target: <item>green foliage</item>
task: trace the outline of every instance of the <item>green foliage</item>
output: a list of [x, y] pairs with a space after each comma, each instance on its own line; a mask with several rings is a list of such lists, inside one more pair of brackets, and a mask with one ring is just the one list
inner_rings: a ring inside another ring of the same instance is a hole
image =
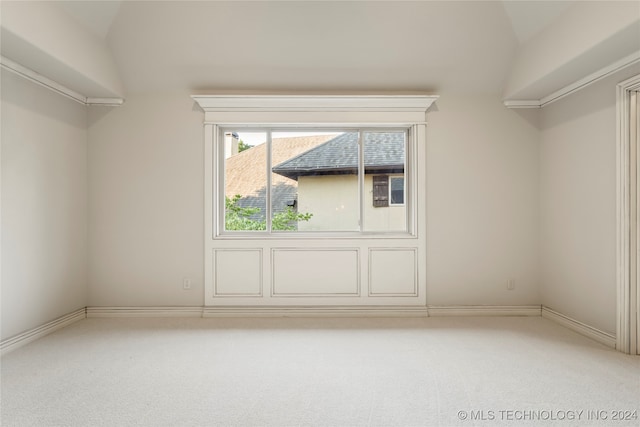
[[275, 213], [272, 218], [272, 230], [292, 231], [297, 230], [297, 222], [302, 221], [309, 221], [314, 214], [308, 213], [299, 213], [295, 211], [292, 207], [288, 206], [284, 212]]
[[245, 143], [244, 141], [240, 140], [239, 139], [238, 146], [238, 152], [240, 152], [244, 151], [253, 147], [254, 146]]
[[261, 211], [259, 208], [241, 207], [237, 204], [242, 196], [237, 194], [233, 198], [225, 197], [225, 229], [234, 231], [245, 230], [266, 230], [266, 222], [253, 220], [249, 217]]
[[[260, 212], [261, 208], [243, 207], [238, 206], [238, 201], [243, 197], [236, 194], [233, 198], [225, 197], [225, 230], [230, 231], [262, 231], [266, 230], [266, 221], [255, 220], [250, 217]], [[314, 214], [308, 213], [298, 213], [292, 207], [288, 207], [284, 212], [275, 213], [272, 218], [272, 230], [283, 231], [293, 231], [297, 229], [297, 222], [302, 221], [309, 221]]]

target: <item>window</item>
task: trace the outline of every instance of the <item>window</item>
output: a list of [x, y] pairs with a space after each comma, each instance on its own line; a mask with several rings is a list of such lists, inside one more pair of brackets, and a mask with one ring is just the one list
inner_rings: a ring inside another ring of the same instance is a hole
[[[407, 95], [244, 95], [217, 94], [192, 97], [204, 110], [204, 281], [205, 305], [210, 312], [269, 307], [359, 306], [363, 309], [376, 306], [426, 307], [426, 191], [426, 111], [437, 97], [419, 94]], [[374, 198], [379, 195], [373, 184], [385, 186], [382, 196], [388, 206], [374, 207]]]
[[389, 194], [390, 204], [393, 206], [399, 206], [404, 205], [404, 176], [396, 176], [390, 177]]
[[266, 206], [265, 190], [267, 183], [267, 175], [265, 167], [259, 167], [266, 162], [266, 154], [263, 147], [257, 147], [251, 152], [252, 156], [245, 155], [253, 148], [247, 141], [266, 141], [266, 132], [245, 132], [242, 139], [238, 132], [226, 131], [221, 139], [223, 143], [224, 174], [224, 191], [220, 196], [224, 196], [225, 218], [225, 230], [230, 231], [266, 230], [266, 222], [265, 218]]
[[400, 206], [404, 205], [404, 176], [397, 176], [377, 175], [373, 177], [373, 207], [379, 207]]
[[220, 204], [224, 209], [223, 222], [220, 226], [223, 233], [254, 232], [407, 232], [407, 211], [405, 207], [405, 176], [407, 165], [408, 130], [404, 129], [298, 129], [293, 130], [269, 128], [247, 130], [242, 128], [221, 128], [219, 142], [221, 168], [224, 172]]

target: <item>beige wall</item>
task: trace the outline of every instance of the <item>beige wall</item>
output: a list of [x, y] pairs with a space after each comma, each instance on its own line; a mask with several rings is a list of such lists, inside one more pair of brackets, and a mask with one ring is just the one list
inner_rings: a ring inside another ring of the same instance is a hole
[[[202, 115], [186, 93], [131, 96], [122, 108], [91, 111], [89, 135], [91, 257], [89, 305], [202, 305], [203, 231], [203, 204]], [[428, 114], [427, 157], [421, 162], [427, 166], [427, 296], [429, 304], [539, 304], [538, 281], [538, 132], [534, 121], [537, 111], [531, 111], [527, 117], [505, 108], [497, 96], [473, 96], [442, 93], [435, 110]], [[181, 278], [187, 275], [195, 282], [193, 291], [182, 291]], [[506, 291], [506, 282], [510, 277], [517, 280], [516, 291]], [[302, 199], [299, 210], [305, 211]]]
[[[299, 223], [298, 227], [299, 231], [318, 231], [357, 230], [359, 217], [358, 194], [358, 180], [357, 175], [322, 175], [318, 176], [300, 176], [298, 182], [298, 212], [303, 213], [313, 213], [311, 221]], [[368, 173], [365, 177], [364, 186], [364, 210], [366, 231], [398, 231], [406, 229], [405, 206], [373, 207], [373, 178]]]
[[[517, 111], [506, 109], [498, 96], [443, 93], [437, 103], [437, 108], [428, 114], [427, 141], [427, 302], [434, 305], [474, 304], [489, 305], [518, 304], [540, 304], [540, 297], [538, 287], [538, 147], [537, 110]], [[510, 277], [516, 280], [515, 290], [509, 291], [505, 288]]]
[[[89, 223], [90, 233], [88, 306], [203, 305], [203, 204], [202, 114], [186, 93], [131, 96], [120, 108], [91, 108], [89, 114]], [[435, 110], [429, 113], [427, 158], [420, 163], [427, 166], [427, 301], [433, 305], [458, 304], [540, 304], [538, 288], [538, 148], [537, 111], [517, 112], [505, 109], [497, 96], [443, 94]], [[182, 291], [182, 277], [190, 277], [194, 290]], [[506, 291], [506, 280], [516, 278], [516, 291]], [[77, 294], [82, 296], [84, 291], [80, 286]]]
[[3, 70], [1, 91], [2, 153], [2, 285], [2, 340], [86, 306], [87, 264], [87, 187], [86, 132], [87, 114], [86, 107]]
[[[89, 114], [89, 148], [86, 154], [85, 107], [3, 72], [2, 101], [2, 334], [4, 338], [86, 305], [202, 305], [202, 211], [202, 114], [185, 93], [133, 96], [120, 108], [91, 108]], [[428, 116], [427, 166], [427, 302], [432, 305], [463, 304], [543, 304], [610, 333], [615, 327], [615, 84], [640, 69], [619, 74], [540, 110], [507, 110], [496, 96], [443, 94]], [[85, 153], [89, 160], [89, 295], [86, 299], [86, 172]], [[182, 277], [192, 278], [193, 291], [182, 291]], [[506, 280], [516, 278], [516, 290], [506, 291]]]
[[616, 97], [616, 84], [640, 72], [640, 65], [605, 79], [541, 110], [540, 192], [541, 196], [541, 282], [542, 302], [551, 308], [585, 323], [610, 333], [615, 333], [616, 327]]
[[[203, 163], [203, 114], [187, 93], [131, 96], [123, 106], [111, 109], [93, 108], [89, 115], [89, 186], [90, 262], [89, 304], [93, 306], [119, 306], [203, 305]], [[192, 280], [192, 291], [182, 290], [182, 280], [186, 277]]]

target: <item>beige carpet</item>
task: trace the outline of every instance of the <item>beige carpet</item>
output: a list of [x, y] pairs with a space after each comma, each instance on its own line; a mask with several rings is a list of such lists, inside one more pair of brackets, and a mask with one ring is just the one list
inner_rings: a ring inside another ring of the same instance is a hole
[[496, 425], [523, 426], [637, 426], [640, 407], [640, 357], [626, 356], [539, 317], [509, 318], [337, 319], [86, 319], [8, 354], [1, 359], [1, 426], [490, 426]]

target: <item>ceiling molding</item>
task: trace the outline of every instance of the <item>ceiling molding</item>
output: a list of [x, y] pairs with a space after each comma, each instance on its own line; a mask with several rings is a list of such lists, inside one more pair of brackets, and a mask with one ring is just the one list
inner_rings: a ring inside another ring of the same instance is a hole
[[124, 99], [120, 98], [105, 98], [89, 97], [79, 93], [40, 74], [9, 59], [0, 55], [0, 67], [16, 74], [26, 79], [42, 86], [54, 92], [64, 96], [86, 106], [119, 106], [124, 103]]
[[506, 107], [511, 109], [522, 108], [542, 108], [550, 104], [589, 86], [594, 83], [623, 69], [631, 66], [640, 63], [640, 50], [639, 50], [607, 66], [552, 93], [537, 100], [504, 100], [503, 102]]
[[109, 106], [116, 107], [121, 105], [125, 102], [123, 98], [107, 98], [87, 97], [85, 104], [89, 106]]
[[541, 108], [541, 100], [505, 100], [503, 102], [506, 107], [511, 109], [526, 108]]

